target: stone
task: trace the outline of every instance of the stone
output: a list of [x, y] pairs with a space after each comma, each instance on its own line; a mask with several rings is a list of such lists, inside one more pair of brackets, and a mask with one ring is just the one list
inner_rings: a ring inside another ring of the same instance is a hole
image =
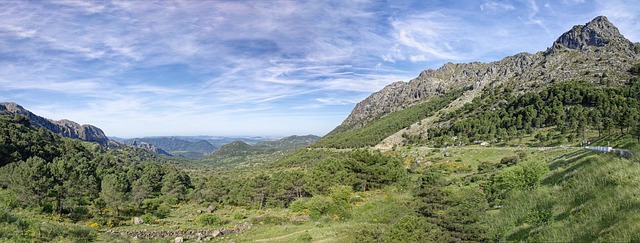
[[174, 243], [180, 243], [184, 242], [184, 238], [182, 237], [177, 237], [174, 239]]
[[132, 220], [133, 224], [135, 225], [139, 225], [144, 223], [144, 220], [138, 217], [134, 217]]

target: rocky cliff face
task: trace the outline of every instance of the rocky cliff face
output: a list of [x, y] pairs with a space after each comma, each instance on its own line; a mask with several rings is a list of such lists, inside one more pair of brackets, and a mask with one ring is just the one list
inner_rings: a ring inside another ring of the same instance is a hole
[[141, 141], [134, 140], [131, 145], [131, 146], [140, 148], [145, 150], [159, 155], [172, 156], [172, 155], [159, 147], [149, 143]]
[[96, 142], [102, 145], [107, 145], [108, 139], [104, 133], [100, 128], [90, 125], [81, 125], [73, 121], [65, 120], [55, 121], [38, 116], [15, 103], [9, 102], [0, 103], [0, 114], [6, 114], [11, 115], [18, 114], [27, 117], [33, 126], [41, 127], [66, 137], [78, 139], [91, 142]]
[[608, 83], [615, 85], [630, 78], [627, 71], [631, 66], [640, 61], [640, 43], [633, 43], [620, 34], [618, 29], [602, 15], [583, 25], [578, 25], [560, 36], [549, 49], [534, 54], [522, 53], [507, 57], [499, 61], [488, 63], [477, 62], [458, 64], [448, 63], [436, 70], [425, 70], [416, 78], [407, 82], [396, 82], [373, 94], [358, 104], [342, 125], [354, 128], [362, 127], [368, 122], [389, 113], [401, 110], [407, 107], [427, 101], [429, 97], [460, 89], [467, 91], [451, 105], [460, 107], [464, 103], [469, 102], [485, 88], [491, 88], [503, 84], [510, 84], [517, 93], [529, 92], [553, 82], [561, 82], [567, 80], [585, 80], [597, 83]]

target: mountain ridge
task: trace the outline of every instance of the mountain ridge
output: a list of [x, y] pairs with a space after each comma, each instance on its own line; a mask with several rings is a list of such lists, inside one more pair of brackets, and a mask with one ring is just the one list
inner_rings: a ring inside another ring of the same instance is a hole
[[[614, 25], [604, 16], [599, 16], [583, 25], [577, 25], [564, 33], [546, 50], [535, 53], [519, 53], [493, 62], [447, 63], [435, 70], [431, 69], [422, 71], [419, 76], [407, 82], [395, 82], [372, 94], [357, 104], [342, 124], [332, 131], [331, 135], [341, 131], [358, 129], [363, 127], [370, 122], [388, 114], [428, 101], [430, 97], [438, 96], [458, 90], [465, 92], [444, 109], [450, 111], [455, 110], [470, 102], [486, 88], [491, 89], [504, 84], [510, 86], [515, 96], [547, 86], [552, 83], [570, 80], [583, 80], [594, 83], [615, 85], [622, 80], [628, 80], [630, 76], [627, 70], [640, 60], [640, 43], [633, 43], [624, 37]], [[436, 117], [432, 117], [401, 130], [383, 141], [378, 148], [389, 148], [400, 143], [402, 134], [409, 133], [415, 134], [424, 132]]]
[[[618, 54], [633, 60], [637, 60], [640, 54], [640, 44], [631, 42], [622, 36], [614, 25], [610, 23], [605, 16], [599, 16], [584, 25], [577, 25], [563, 34], [546, 50], [534, 54], [528, 53], [519, 53], [493, 62], [447, 63], [435, 70], [431, 69], [422, 71], [419, 76], [407, 82], [395, 82], [374, 93], [357, 104], [351, 113], [342, 124], [359, 127], [376, 118], [418, 103], [428, 97], [445, 93], [452, 90], [467, 88], [471, 91], [480, 89], [495, 80], [497, 85], [515, 77], [521, 80], [531, 80], [541, 83], [550, 83], [553, 79], [562, 80], [581, 77], [591, 80], [598, 78], [588, 74], [572, 72], [565, 72], [562, 67], [571, 68], [561, 62], [579, 59], [575, 57], [580, 51], [592, 54], [595, 59], [609, 57]], [[615, 60], [605, 60], [610, 62], [617, 71], [627, 70], [633, 63], [615, 63]], [[576, 65], [571, 69], [588, 70], [588, 65]], [[466, 97], [467, 102], [471, 100], [475, 92], [468, 92], [472, 97]], [[550, 69], [551, 73], [541, 73], [542, 69]], [[593, 70], [602, 73], [604, 70]]]
[[95, 126], [86, 124], [82, 125], [70, 120], [64, 119], [58, 121], [42, 117], [35, 114], [14, 102], [2, 102], [0, 105], [0, 114], [13, 115], [21, 115], [27, 117], [31, 124], [37, 127], [41, 127], [68, 138], [73, 138], [91, 142], [96, 142], [102, 145], [108, 145], [109, 140], [102, 130]]

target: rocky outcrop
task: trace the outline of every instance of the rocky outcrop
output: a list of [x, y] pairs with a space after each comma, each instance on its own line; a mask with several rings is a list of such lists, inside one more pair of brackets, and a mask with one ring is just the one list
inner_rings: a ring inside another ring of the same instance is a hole
[[149, 143], [135, 140], [131, 143], [131, 146], [143, 149], [145, 150], [159, 155], [172, 156], [172, 155], [159, 147]]
[[[609, 45], [626, 47], [630, 47], [626, 50], [633, 50], [634, 44], [623, 36], [615, 26], [604, 16], [598, 16], [587, 24], [574, 26], [571, 30], [566, 32], [559, 37], [548, 50], [547, 53], [553, 53], [559, 50], [565, 49], [585, 50], [592, 46], [597, 47], [603, 47]], [[626, 48], [620, 49], [625, 50]]]
[[633, 65], [640, 61], [640, 44], [633, 43], [620, 34], [618, 29], [602, 15], [583, 25], [578, 25], [562, 35], [546, 50], [534, 54], [522, 53], [507, 57], [498, 61], [487, 63], [476, 62], [459, 64], [448, 63], [436, 70], [425, 70], [416, 78], [407, 82], [395, 82], [359, 102], [341, 126], [353, 129], [361, 127], [367, 123], [387, 114], [427, 101], [429, 97], [457, 90], [464, 90], [464, 94], [451, 104], [453, 109], [473, 100], [475, 96], [481, 94], [483, 89], [491, 89], [503, 84], [510, 86], [516, 95], [541, 88], [550, 83], [568, 80], [583, 80], [598, 83], [608, 83], [615, 85], [626, 81], [630, 77], [627, 71]]
[[4, 102], [0, 104], [0, 114], [9, 115], [21, 115], [27, 117], [31, 124], [36, 127], [41, 127], [66, 137], [92, 142], [96, 142], [102, 145], [107, 145], [109, 140], [101, 129], [92, 125], [81, 125], [75, 122], [68, 120], [61, 120], [57, 121], [38, 116], [19, 105], [12, 102]]

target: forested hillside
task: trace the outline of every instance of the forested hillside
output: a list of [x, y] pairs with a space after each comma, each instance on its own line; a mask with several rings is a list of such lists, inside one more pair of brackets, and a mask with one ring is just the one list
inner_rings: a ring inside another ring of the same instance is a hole
[[[13, 117], [0, 116], [0, 181], [2, 185], [3, 207], [7, 211], [16, 207], [27, 208], [50, 217], [78, 222], [79, 221], [94, 222], [100, 225], [117, 225], [124, 215], [148, 213], [152, 217], [166, 217], [168, 205], [175, 204], [185, 199], [187, 189], [191, 187], [190, 177], [180, 169], [145, 151], [129, 147], [121, 149], [109, 149], [98, 144], [68, 139], [41, 128], [35, 129], [24, 116], [17, 115]], [[23, 215], [15, 215], [4, 211], [3, 224], [17, 223], [20, 230], [12, 232], [11, 227], [0, 228], [0, 236], [11, 239], [23, 239], [39, 241], [49, 241], [58, 236], [28, 230], [39, 222], [25, 219]], [[84, 241], [95, 238], [95, 232], [86, 231], [87, 235], [82, 235]], [[72, 231], [71, 238], [75, 237]]]
[[555, 136], [555, 140], [567, 138], [568, 142], [588, 141], [588, 131], [597, 131], [598, 137], [604, 134], [611, 135], [612, 130], [616, 129], [622, 134], [632, 134], [640, 140], [640, 126], [638, 122], [640, 114], [640, 79], [633, 77], [625, 86], [615, 87], [576, 81], [554, 84], [544, 89], [540, 92], [531, 92], [515, 98], [507, 91], [508, 87], [500, 86], [495, 89], [487, 90], [472, 102], [443, 118], [443, 122], [440, 127], [433, 127], [427, 132], [428, 136], [406, 137], [413, 143], [422, 143], [437, 146], [444, 146], [456, 144], [468, 144], [475, 141], [503, 141], [532, 134], [537, 130], [552, 127], [556, 128], [546, 133], [537, 133], [536, 138], [541, 142], [545, 142]]

